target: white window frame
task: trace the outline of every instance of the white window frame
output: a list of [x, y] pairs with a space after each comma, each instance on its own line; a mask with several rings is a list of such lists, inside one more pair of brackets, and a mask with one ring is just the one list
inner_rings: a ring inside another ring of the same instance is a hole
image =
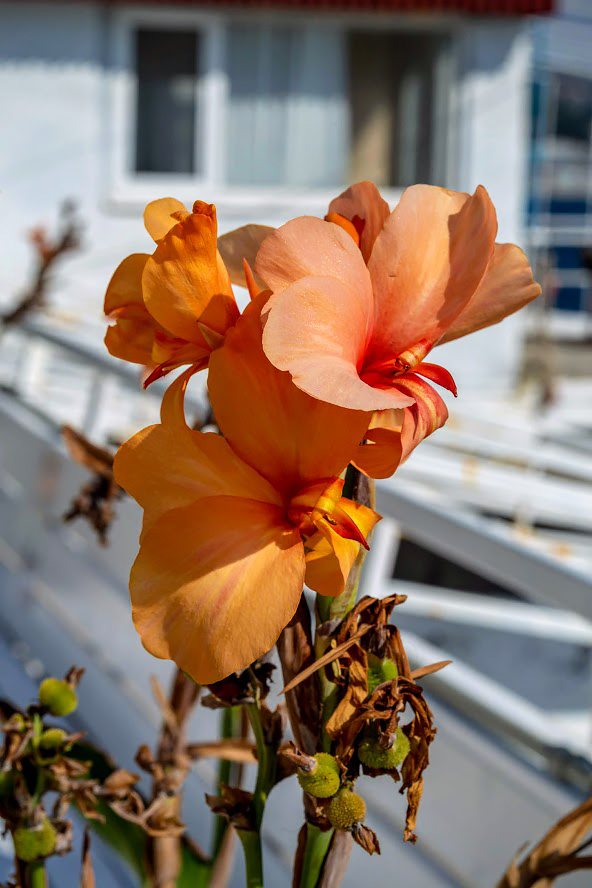
[[[260, 23], [300, 24], [308, 18], [305, 14], [258, 11], [223, 13], [186, 9], [140, 7], [113, 8], [108, 28], [110, 65], [106, 156], [108, 165], [107, 203], [116, 208], [139, 210], [153, 198], [169, 195], [177, 197], [189, 205], [197, 198], [216, 201], [219, 210], [240, 215], [249, 211], [254, 219], [268, 217], [284, 210], [324, 213], [330, 200], [337, 195], [335, 189], [303, 189], [228, 185], [223, 179], [225, 122], [229, 91], [228, 75], [225, 68], [227, 26], [231, 22], [252, 20], [255, 13]], [[203, 134], [199, 152], [202, 174], [184, 175], [133, 172], [137, 86], [133, 55], [134, 33], [141, 27], [199, 31], [199, 57], [202, 73], [198, 108], [200, 113], [197, 132]], [[381, 15], [320, 15], [314, 24], [343, 30], [442, 31], [454, 37], [454, 23], [447, 19], [422, 20]], [[446, 181], [455, 181], [454, 154], [450, 142], [453, 116], [456, 112], [454, 98], [457, 77], [455, 43], [452, 39], [441, 72], [448, 77], [446, 126], [442, 126], [442, 114], [433, 137], [442, 139], [442, 149], [446, 155]], [[386, 200], [393, 205], [400, 198], [401, 188], [381, 189]], [[438, 77], [437, 88], [442, 97], [442, 81]]]

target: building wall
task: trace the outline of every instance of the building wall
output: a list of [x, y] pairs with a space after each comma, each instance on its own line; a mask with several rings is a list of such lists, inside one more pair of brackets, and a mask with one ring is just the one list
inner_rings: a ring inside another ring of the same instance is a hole
[[[125, 121], [112, 105], [129, 85], [129, 72], [123, 69], [117, 51], [116, 13], [97, 3], [37, 3], [0, 1], [0, 115], [3, 139], [0, 145], [0, 221], [4, 235], [0, 240], [0, 301], [7, 303], [25, 279], [31, 252], [24, 240], [27, 230], [41, 222], [51, 226], [63, 198], [75, 199], [85, 224], [85, 252], [67, 261], [59, 275], [53, 302], [63, 313], [83, 314], [99, 326], [103, 292], [117, 261], [130, 252], [151, 248], [140, 221], [143, 204], [164, 192], [123, 193], [114, 180], [114, 144]], [[433, 19], [437, 25], [452, 28], [452, 54], [449, 60], [456, 84], [451, 96], [451, 115], [448, 186], [470, 191], [481, 182], [488, 188], [499, 212], [500, 239], [520, 242], [525, 182], [528, 71], [530, 62], [530, 39], [523, 20], [497, 20]], [[517, 319], [445, 347], [447, 364], [467, 388], [485, 382], [491, 387], [508, 386], [516, 368], [521, 321]], [[229, 192], [197, 194], [192, 187], [182, 187], [175, 195], [188, 202], [197, 197], [217, 202], [221, 231], [254, 219], [275, 225], [305, 211], [321, 215], [331, 194], [288, 194], [283, 200], [263, 199], [255, 201]], [[361, 17], [354, 22], [374, 25], [376, 21]], [[323, 27], [331, 28], [332, 19], [323, 18]], [[402, 17], [387, 20], [402, 23]]]

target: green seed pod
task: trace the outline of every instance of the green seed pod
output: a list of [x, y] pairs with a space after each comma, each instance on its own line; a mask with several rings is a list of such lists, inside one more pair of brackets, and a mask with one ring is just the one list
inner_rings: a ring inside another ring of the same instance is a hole
[[34, 827], [18, 827], [13, 834], [13, 839], [16, 857], [25, 862], [31, 862], [37, 859], [49, 856], [55, 850], [57, 833], [55, 829], [46, 816], [39, 825]]
[[298, 780], [301, 786], [305, 791], [318, 798], [328, 798], [334, 795], [338, 791], [340, 784], [340, 771], [339, 766], [335, 758], [328, 753], [319, 753], [314, 756], [316, 763], [316, 767], [311, 771], [298, 770]]
[[335, 828], [343, 830], [351, 829], [355, 824], [363, 821], [366, 813], [366, 805], [364, 800], [361, 796], [349, 789], [342, 789], [332, 800], [329, 806], [327, 814], [330, 822]]
[[384, 682], [398, 677], [398, 671], [395, 663], [388, 658], [380, 659], [372, 654], [368, 654], [368, 693], [372, 694], [377, 687]]
[[410, 743], [408, 738], [401, 730], [397, 730], [393, 746], [389, 749], [383, 749], [375, 738], [369, 737], [363, 739], [358, 748], [358, 755], [360, 762], [372, 768], [390, 770], [398, 767], [404, 761], [410, 750]]
[[39, 698], [41, 705], [47, 708], [52, 715], [57, 716], [66, 716], [72, 713], [76, 708], [78, 704], [78, 700], [76, 692], [66, 681], [55, 678], [47, 678], [41, 684], [39, 690]]
[[63, 746], [67, 736], [66, 732], [59, 728], [52, 728], [43, 732], [38, 745], [44, 750], [56, 750]]

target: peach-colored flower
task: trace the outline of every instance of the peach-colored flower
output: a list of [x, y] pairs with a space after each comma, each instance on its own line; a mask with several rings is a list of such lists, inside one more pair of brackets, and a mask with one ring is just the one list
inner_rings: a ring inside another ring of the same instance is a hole
[[115, 323], [108, 328], [105, 342], [111, 354], [134, 363], [140, 363], [153, 368], [146, 384], [184, 364], [190, 364], [199, 369], [207, 365], [211, 351], [220, 345], [226, 331], [236, 320], [239, 314], [225, 266], [217, 250], [217, 227], [215, 206], [196, 201], [190, 214], [178, 200], [166, 198], [148, 204], [144, 216], [145, 226], [157, 245], [153, 254], [134, 254], [126, 258], [116, 270], [109, 284], [105, 298], [104, 312]]
[[[383, 477], [424, 435], [444, 422], [447, 415], [445, 404], [426, 379], [455, 392], [454, 380], [444, 368], [424, 360], [435, 345], [496, 322], [540, 294], [525, 256], [515, 245], [494, 245], [497, 226], [495, 211], [485, 189], [480, 186], [472, 196], [430, 186], [408, 187], [392, 214], [372, 183], [360, 183], [336, 199], [329, 208], [335, 224], [306, 216], [287, 223], [264, 240], [257, 256], [256, 271], [274, 294], [265, 317], [264, 350], [276, 368], [290, 371], [296, 385], [314, 397], [351, 409], [376, 411], [366, 438], [372, 449], [361, 448], [355, 462], [365, 470], [364, 451], [371, 460], [373, 475]], [[396, 442], [396, 428], [404, 429], [403, 441]], [[387, 414], [383, 411], [408, 409], [406, 413]]]
[[309, 397], [293, 385], [289, 375], [274, 368], [262, 352], [260, 315], [268, 294], [258, 295], [210, 358], [208, 381], [211, 403], [223, 436], [192, 431], [186, 425], [183, 408], [184, 392], [191, 370], [170, 386], [162, 402], [162, 423], [141, 431], [122, 447], [115, 458], [115, 478], [145, 510], [140, 551], [129, 578], [134, 621], [146, 648], [158, 657], [170, 658], [201, 683], [210, 683], [246, 666], [271, 648], [297, 608], [304, 582], [323, 595], [340, 594], [355, 557], [378, 518], [376, 513], [341, 496], [343, 483], [338, 476], [348, 463], [369, 422], [366, 413], [345, 410]]

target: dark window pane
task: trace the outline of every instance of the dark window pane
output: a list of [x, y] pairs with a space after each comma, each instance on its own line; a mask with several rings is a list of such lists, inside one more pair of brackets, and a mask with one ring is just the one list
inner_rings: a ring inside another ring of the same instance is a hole
[[195, 32], [139, 29], [136, 36], [137, 103], [135, 168], [137, 172], [195, 173], [196, 88], [198, 38]]

